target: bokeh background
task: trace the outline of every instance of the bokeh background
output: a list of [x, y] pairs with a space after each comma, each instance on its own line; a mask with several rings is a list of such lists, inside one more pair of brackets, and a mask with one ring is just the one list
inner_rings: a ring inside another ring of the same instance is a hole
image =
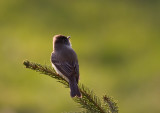
[[160, 113], [160, 1], [156, 0], [130, 0], [126, 1], [84, 0], [79, 1], [67, 0], [1, 0], [0, 3], [0, 113], [57, 113], [75, 111], [79, 111], [81, 110], [77, 104], [70, 98], [69, 89], [65, 88], [55, 80], [49, 77], [24, 68], [22, 63], [24, 59], [51, 66], [50, 57], [52, 50], [52, 37], [57, 34], [62, 34], [67, 36], [71, 36], [72, 46], [77, 53], [79, 59], [80, 71], [80, 82], [84, 84], [94, 91], [100, 98], [106, 93], [114, 97], [118, 102], [121, 113]]

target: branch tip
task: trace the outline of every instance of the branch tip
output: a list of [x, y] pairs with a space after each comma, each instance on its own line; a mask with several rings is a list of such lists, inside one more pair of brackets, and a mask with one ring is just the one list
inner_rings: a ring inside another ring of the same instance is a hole
[[23, 64], [27, 67], [25, 68], [29, 68], [29, 66], [30, 62], [28, 60], [24, 60], [26, 61], [23, 61]]

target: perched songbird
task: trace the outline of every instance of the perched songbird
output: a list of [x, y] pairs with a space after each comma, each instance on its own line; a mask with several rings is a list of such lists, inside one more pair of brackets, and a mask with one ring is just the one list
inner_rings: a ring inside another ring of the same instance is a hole
[[53, 66], [57, 73], [61, 76], [62, 76], [69, 82], [70, 92], [71, 97], [76, 97], [74, 96], [81, 97], [81, 93], [80, 92], [77, 83], [78, 85], [79, 77], [79, 66], [77, 56], [74, 50], [72, 49], [70, 40], [68, 39], [71, 37], [67, 37], [62, 35], [55, 35], [53, 38], [53, 51], [51, 57], [52, 66]]

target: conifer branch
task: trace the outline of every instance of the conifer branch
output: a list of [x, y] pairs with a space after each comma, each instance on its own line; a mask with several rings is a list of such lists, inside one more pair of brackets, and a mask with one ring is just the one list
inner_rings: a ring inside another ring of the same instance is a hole
[[[79, 89], [82, 94], [82, 98], [74, 97], [73, 100], [81, 105], [81, 107], [86, 109], [85, 113], [118, 113], [118, 107], [115, 106], [118, 105], [114, 103], [113, 99], [107, 98], [107, 96], [104, 96], [103, 98], [106, 105], [110, 108], [106, 110], [104, 106], [101, 102], [99, 98], [89, 89], [82, 84], [79, 84]], [[31, 62], [27, 60], [26, 60], [22, 63], [26, 66], [25, 67], [36, 71], [37, 72], [41, 72], [39, 73], [44, 74], [56, 79], [59, 82], [65, 85], [65, 87], [69, 87], [69, 84], [67, 80], [61, 76], [59, 76], [59, 75], [55, 73], [54, 69], [50, 67], [41, 65], [36, 63]]]
[[39, 73], [47, 75], [58, 80], [58, 82], [62, 83], [63, 84], [67, 87], [69, 87], [69, 85], [67, 81], [61, 76], [60, 76], [57, 74], [55, 72], [53, 68], [41, 65], [40, 64], [31, 62], [27, 60], [26, 59], [23, 63], [26, 67], [27, 68], [34, 70], [37, 72], [41, 72]]
[[105, 95], [104, 94], [103, 99], [105, 104], [108, 110], [112, 113], [118, 113], [118, 107], [117, 102], [114, 101], [113, 97], [112, 97]]

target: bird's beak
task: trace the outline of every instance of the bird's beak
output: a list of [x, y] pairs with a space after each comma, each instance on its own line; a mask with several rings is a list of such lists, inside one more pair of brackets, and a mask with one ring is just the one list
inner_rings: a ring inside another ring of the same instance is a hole
[[68, 36], [67, 39], [68, 39], [72, 36]]

